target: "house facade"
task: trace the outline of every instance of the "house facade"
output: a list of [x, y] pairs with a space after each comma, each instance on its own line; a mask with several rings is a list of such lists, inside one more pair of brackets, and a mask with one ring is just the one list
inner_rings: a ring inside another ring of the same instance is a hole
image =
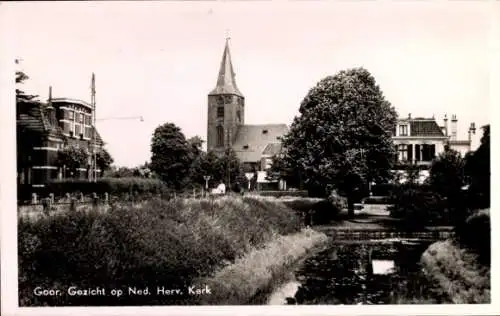
[[396, 152], [396, 163], [394, 172], [401, 175], [404, 183], [404, 170], [409, 166], [416, 166], [420, 167], [419, 181], [422, 182], [427, 178], [432, 161], [448, 147], [461, 153], [463, 156], [471, 150], [471, 135], [475, 133], [475, 124], [471, 123], [469, 128], [467, 140], [458, 140], [457, 137], [457, 119], [456, 115], [452, 115], [450, 127], [448, 124], [448, 119], [446, 114], [443, 120], [443, 125], [439, 125], [435, 118], [412, 117], [408, 114], [408, 118], [399, 119], [397, 123], [396, 128], [393, 132], [393, 140]]
[[[246, 172], [264, 172], [272, 165], [272, 157], [281, 151], [280, 137], [284, 136], [288, 130], [287, 124], [261, 124], [253, 125], [245, 124], [245, 98], [237, 86], [228, 43], [227, 39], [225, 46], [215, 88], [208, 95], [207, 149], [207, 150], [222, 154], [227, 148], [232, 148], [243, 165]], [[267, 183], [264, 177], [260, 176], [258, 182]]]
[[[85, 101], [67, 98], [52, 98], [50, 92], [48, 102], [28, 101], [19, 101], [16, 108], [17, 123], [17, 163], [18, 185], [42, 186], [50, 180], [68, 178], [89, 178], [91, 162], [90, 157], [87, 164], [83, 165], [77, 170], [78, 174], [69, 174], [64, 166], [59, 166], [57, 162], [58, 156], [58, 151], [68, 146], [82, 147], [91, 152], [94, 147], [97, 151], [102, 149], [104, 144], [98, 132], [94, 128], [92, 122], [93, 111], [91, 105]], [[95, 138], [92, 136], [95, 130]]]

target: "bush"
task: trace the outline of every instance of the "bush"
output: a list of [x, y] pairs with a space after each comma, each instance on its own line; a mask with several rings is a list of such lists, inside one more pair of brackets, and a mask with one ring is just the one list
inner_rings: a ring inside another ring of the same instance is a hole
[[90, 211], [58, 214], [35, 221], [20, 220], [18, 232], [20, 306], [58, 305], [122, 305], [189, 304], [189, 299], [181, 296], [124, 296], [120, 298], [109, 296], [59, 296], [41, 297], [32, 295], [36, 285], [65, 291], [70, 284], [83, 288], [102, 286], [109, 290], [113, 288], [125, 290], [129, 287], [148, 287], [153, 292], [157, 285], [172, 288], [182, 288], [197, 278], [208, 276], [219, 268], [241, 256], [249, 250], [267, 243], [278, 234], [285, 235], [299, 231], [301, 226], [299, 217], [282, 203], [249, 197], [240, 198], [225, 197], [217, 199], [167, 201], [156, 198], [135, 207], [128, 205], [114, 205], [106, 214]]
[[399, 184], [385, 183], [384, 184], [380, 184], [372, 185], [371, 187], [371, 191], [374, 196], [389, 196], [394, 194], [395, 190], [397, 190]]
[[489, 264], [491, 256], [491, 234], [490, 209], [477, 211], [467, 218], [467, 220], [461, 225], [457, 225], [456, 230], [456, 234], [457, 238], [461, 244], [473, 252], [479, 255], [478, 259], [484, 264]]
[[262, 196], [270, 196], [278, 198], [285, 197], [307, 197], [309, 196], [308, 191], [259, 191], [258, 194]]
[[394, 201], [394, 206], [391, 210], [391, 216], [403, 219], [403, 224], [407, 230], [421, 229], [427, 225], [448, 223], [448, 216], [445, 202], [438, 194], [431, 191], [427, 186], [413, 185], [402, 185], [396, 190], [394, 195], [391, 197]]

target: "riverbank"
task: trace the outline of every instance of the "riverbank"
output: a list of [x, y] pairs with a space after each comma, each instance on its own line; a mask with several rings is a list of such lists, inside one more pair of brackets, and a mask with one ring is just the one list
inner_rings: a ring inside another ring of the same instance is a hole
[[[233, 280], [232, 273], [240, 273], [239, 278], [235, 277], [234, 288], [241, 287], [243, 292], [239, 297], [245, 297], [246, 293], [252, 293], [277, 274], [280, 269], [305, 253], [309, 248], [323, 238], [321, 234], [308, 230], [301, 232], [302, 225], [300, 217], [292, 210], [280, 202], [251, 197], [237, 197], [233, 196], [214, 199], [181, 199], [168, 201], [153, 199], [135, 206], [123, 203], [115, 205], [107, 212], [84, 211], [68, 212], [48, 216], [36, 221], [19, 219], [18, 226], [19, 278], [20, 306], [79, 306], [182, 305], [189, 304], [193, 298], [189, 296], [188, 288], [197, 280], [208, 278], [219, 270], [216, 280]], [[38, 287], [66, 294], [69, 286], [84, 288], [102, 287], [107, 289], [106, 295], [90, 296], [53, 295], [37, 296], [33, 290]], [[140, 295], [126, 291], [131, 287], [152, 290], [166, 286], [172, 289], [182, 289], [179, 295]], [[123, 296], [110, 295], [112, 290], [123, 290]]]
[[490, 303], [491, 299], [490, 288], [490, 268], [482, 265], [477, 262], [477, 256], [466, 249], [462, 248], [459, 244], [451, 240], [433, 243], [422, 255], [421, 262], [423, 268], [423, 272], [427, 279], [436, 285], [431, 290], [434, 296], [443, 296], [447, 298], [450, 303], [459, 304], [485, 304]]
[[212, 276], [200, 282], [209, 286], [212, 291], [212, 295], [204, 296], [198, 300], [197, 304], [224, 305], [265, 304], [263, 301], [286, 276], [291, 268], [313, 251], [327, 242], [329, 238], [324, 234], [307, 228], [296, 234], [285, 236], [276, 235], [274, 239], [261, 249], [254, 249], [238, 259], [232, 264], [218, 271]]

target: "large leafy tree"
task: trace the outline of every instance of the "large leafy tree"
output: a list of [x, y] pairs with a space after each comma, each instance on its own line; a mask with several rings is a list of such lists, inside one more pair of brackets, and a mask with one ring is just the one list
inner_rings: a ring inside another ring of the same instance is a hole
[[70, 177], [74, 176], [78, 174], [78, 169], [88, 165], [89, 153], [86, 149], [81, 147], [77, 147], [73, 145], [69, 145], [64, 148], [59, 150], [56, 163], [60, 167], [66, 167], [66, 177]]
[[151, 160], [151, 170], [155, 172], [170, 188], [181, 189], [186, 183], [189, 174], [189, 170], [192, 162], [191, 146], [186, 139], [180, 128], [172, 123], [165, 123], [155, 129], [152, 139], [151, 148], [152, 155]]
[[490, 150], [490, 125], [483, 126], [483, 134], [480, 143], [480, 145], [477, 150], [466, 156], [465, 174], [468, 179], [468, 183], [470, 184], [469, 191], [471, 196], [474, 200], [473, 207], [480, 208], [490, 208], [491, 171]]
[[394, 155], [394, 149], [391, 132], [395, 128], [397, 117], [395, 110], [384, 97], [373, 76], [363, 67], [341, 71], [334, 76], [326, 77], [310, 90], [302, 102], [299, 109], [300, 115], [295, 117], [289, 132], [282, 140], [285, 147], [284, 164], [299, 173], [307, 189], [321, 195], [326, 194], [326, 189], [332, 187], [348, 197], [349, 215], [354, 214], [354, 200], [368, 181], [383, 182], [391, 177], [390, 171]]

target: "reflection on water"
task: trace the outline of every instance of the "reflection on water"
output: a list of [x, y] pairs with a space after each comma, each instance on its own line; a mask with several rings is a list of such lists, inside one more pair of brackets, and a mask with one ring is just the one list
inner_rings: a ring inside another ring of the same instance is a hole
[[383, 275], [392, 273], [394, 270], [394, 261], [392, 260], [372, 260], [372, 264], [373, 274], [379, 274]]
[[402, 293], [412, 297], [417, 297], [422, 294], [420, 267], [418, 263], [421, 255], [430, 243], [403, 244], [399, 243], [334, 243], [325, 250], [308, 259], [298, 268], [294, 272], [294, 279], [277, 289], [271, 296], [268, 303], [272, 304], [393, 304]]

